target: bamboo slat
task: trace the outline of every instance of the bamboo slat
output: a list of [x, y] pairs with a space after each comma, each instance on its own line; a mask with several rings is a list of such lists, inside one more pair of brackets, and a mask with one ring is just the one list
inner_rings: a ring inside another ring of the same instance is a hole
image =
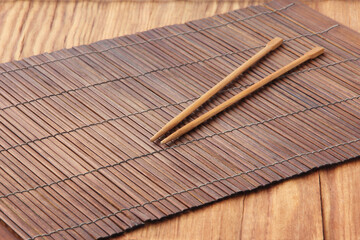
[[[256, 6], [178, 25], [169, 26], [135, 34], [35, 56], [19, 61], [0, 64], [0, 145], [0, 218], [23, 239], [89, 239], [105, 237], [122, 232], [149, 221], [158, 219], [244, 191], [250, 190], [303, 173], [315, 168], [348, 160], [358, 156], [360, 151], [359, 47], [350, 40], [360, 35], [294, 1], [280, 0], [261, 6]], [[315, 46], [322, 46], [327, 50], [323, 55], [304, 64], [185, 135], [174, 143], [164, 146], [148, 140], [160, 128], [200, 96], [252, 56], [275, 36], [285, 39], [283, 45], [270, 54], [230, 86], [223, 90], [181, 124], [187, 123], [225, 101], [290, 62], [296, 59]]]

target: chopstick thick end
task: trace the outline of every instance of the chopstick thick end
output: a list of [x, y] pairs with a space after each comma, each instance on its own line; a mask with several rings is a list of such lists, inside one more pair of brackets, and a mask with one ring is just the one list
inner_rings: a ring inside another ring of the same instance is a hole
[[266, 47], [270, 47], [271, 50], [275, 50], [277, 48], [283, 43], [283, 39], [279, 37], [276, 37], [270, 41], [266, 44]]
[[306, 55], [308, 55], [309, 59], [313, 59], [324, 53], [325, 49], [323, 47], [317, 46], [319, 47], [316, 47], [307, 52]]

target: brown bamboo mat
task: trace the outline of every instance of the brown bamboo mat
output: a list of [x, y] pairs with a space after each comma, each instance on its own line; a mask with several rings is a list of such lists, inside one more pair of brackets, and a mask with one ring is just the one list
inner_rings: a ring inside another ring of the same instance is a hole
[[[344, 161], [358, 156], [360, 152], [360, 99], [359, 35], [297, 2], [282, 0], [263, 6], [251, 7], [192, 22], [155, 29], [145, 32], [31, 57], [24, 60], [0, 64], [0, 145], [0, 218], [23, 239], [90, 239], [110, 236], [151, 220], [155, 220], [241, 192], [294, 176], [318, 167]], [[269, 55], [189, 118], [185, 122], [205, 112], [298, 57], [316, 45], [326, 47], [326, 54], [308, 62], [167, 146], [151, 143], [148, 139], [167, 122], [198, 97], [255, 53], [276, 35], [285, 39], [283, 46]]]

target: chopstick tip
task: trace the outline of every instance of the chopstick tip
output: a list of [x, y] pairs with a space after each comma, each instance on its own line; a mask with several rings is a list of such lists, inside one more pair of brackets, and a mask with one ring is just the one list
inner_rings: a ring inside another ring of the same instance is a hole
[[173, 140], [173, 136], [171, 135], [167, 137], [160, 142], [161, 144], [165, 144], [172, 140]]
[[162, 129], [159, 131], [150, 138], [150, 141], [153, 142], [159, 138], [163, 135], [163, 133]]
[[169, 141], [166, 139], [163, 140], [159, 143], [164, 144], [165, 144]]
[[166, 133], [165, 129], [163, 128], [160, 130], [150, 138], [150, 141], [153, 142], [159, 138]]

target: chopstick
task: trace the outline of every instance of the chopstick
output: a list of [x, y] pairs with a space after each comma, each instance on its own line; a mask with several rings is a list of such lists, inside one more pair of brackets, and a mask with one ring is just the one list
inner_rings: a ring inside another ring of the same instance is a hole
[[174, 127], [194, 111], [214, 95], [246, 70], [249, 68], [271, 51], [275, 49], [281, 45], [284, 39], [277, 37], [267, 43], [267, 45], [261, 50], [249, 59], [239, 67], [209, 90], [197, 100], [185, 109], [178, 115], [170, 121], [160, 130], [152, 137], [151, 136], [150, 141], [154, 141], [166, 133]]
[[229, 107], [243, 98], [257, 90], [273, 80], [306, 61], [314, 58], [320, 55], [324, 52], [324, 47], [316, 47], [311, 50], [304, 54], [304, 55], [285, 66], [254, 84], [243, 91], [236, 95], [204, 114], [184, 126], [160, 142], [162, 143], [166, 143], [179, 137], [196, 127], [205, 121]]

